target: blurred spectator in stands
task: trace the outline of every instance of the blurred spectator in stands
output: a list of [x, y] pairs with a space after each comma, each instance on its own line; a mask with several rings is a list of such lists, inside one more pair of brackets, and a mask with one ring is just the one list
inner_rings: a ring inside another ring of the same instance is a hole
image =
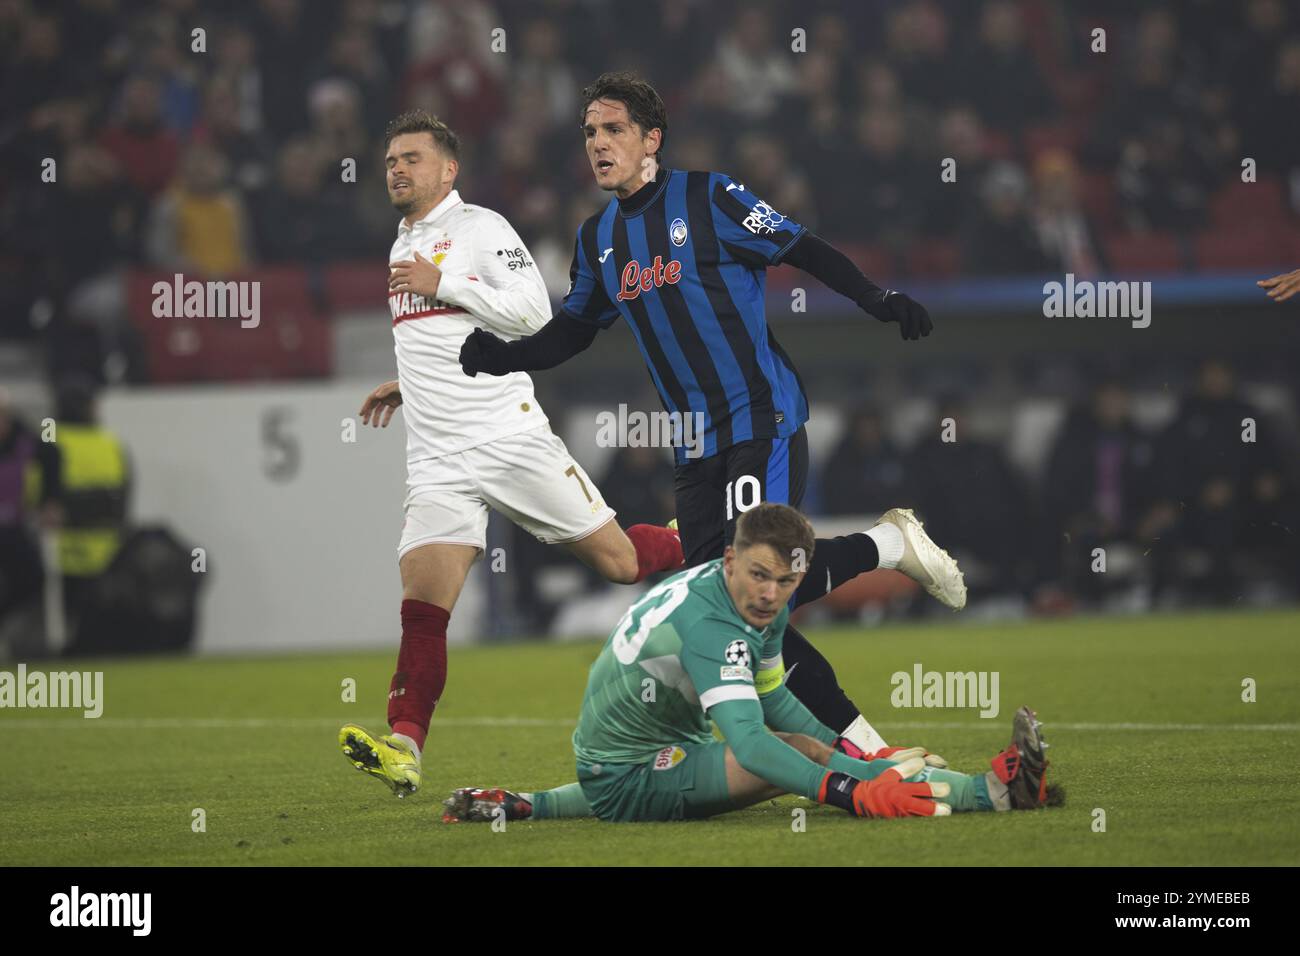
[[1265, 86], [1246, 111], [1246, 129], [1251, 147], [1271, 160], [1270, 164], [1282, 167], [1291, 179], [1291, 203], [1293, 211], [1300, 213], [1300, 121], [1278, 121], [1282, 117], [1300, 117], [1300, 37], [1290, 37], [1280, 48], [1273, 62], [1274, 66]]
[[179, 164], [180, 142], [176, 134], [164, 124], [161, 111], [161, 91], [157, 81], [147, 76], [137, 75], [127, 80], [122, 93], [118, 119], [102, 132], [100, 143], [116, 159], [125, 179], [142, 197], [153, 199], [171, 183]]
[[[214, 88], [220, 89], [224, 101], [220, 104], [221, 120], [226, 137], [258, 135], [264, 128], [263, 104], [265, 77], [258, 63], [256, 41], [249, 31], [236, 24], [228, 24], [218, 34], [214, 51], [215, 67], [208, 84], [206, 106], [209, 115], [204, 118], [211, 124], [213, 108], [212, 97]], [[301, 114], [303, 105], [300, 100], [297, 108]], [[300, 81], [293, 85], [299, 87]]]
[[[258, 39], [255, 53], [257, 69], [256, 79], [261, 99], [261, 125], [282, 137], [290, 137], [307, 127], [307, 100], [308, 60], [314, 58], [323, 46], [322, 31], [329, 28], [325, 18], [304, 12], [302, 0], [258, 0], [252, 34]], [[252, 73], [244, 73], [251, 82]], [[240, 86], [250, 88], [243, 81]]]
[[1231, 84], [1237, 95], [1236, 109], [1241, 113], [1271, 119], [1259, 109], [1259, 91], [1268, 88], [1273, 77], [1278, 51], [1284, 40], [1300, 25], [1284, 0], [1248, 0], [1241, 8], [1242, 20], [1241, 28], [1224, 30], [1221, 24], [1216, 40], [1228, 50], [1224, 57]]
[[120, 546], [127, 515], [131, 476], [127, 452], [115, 435], [99, 424], [94, 387], [87, 381], [73, 380], [62, 383], [57, 389], [56, 444], [60, 456], [64, 518], [59, 534], [58, 551], [69, 631], [75, 644], [75, 631], [83, 613], [91, 604], [96, 580], [111, 563]]
[[784, 140], [774, 132], [755, 132], [742, 137], [736, 144], [736, 167], [732, 172], [751, 189], [778, 210], [810, 228], [817, 228], [819, 223], [811, 180], [796, 158], [792, 157]]
[[304, 260], [318, 262], [373, 255], [377, 250], [366, 248], [366, 241], [346, 192], [325, 188], [326, 177], [332, 170], [332, 157], [325, 155], [316, 141], [303, 137], [287, 143], [278, 156], [276, 181], [253, 207], [258, 248], [263, 262], [276, 263]]
[[241, 194], [227, 183], [228, 165], [223, 155], [210, 146], [194, 145], [186, 151], [177, 183], [155, 203], [149, 225], [148, 246], [151, 263], [165, 268], [205, 276], [223, 276], [246, 267], [252, 260], [252, 227]]
[[[965, 75], [973, 80], [961, 91], [969, 96], [984, 122], [1001, 131], [1017, 135], [1026, 127], [1049, 117], [1057, 108], [1049, 83], [1037, 65], [1033, 51], [1026, 45], [1021, 11], [1013, 0], [989, 0], [982, 7], [978, 40], [973, 44], [966, 44]], [[945, 92], [951, 97], [952, 89]]]
[[768, 13], [760, 7], [747, 6], [738, 10], [726, 23], [717, 47], [716, 58], [730, 93], [730, 110], [751, 123], [763, 121], [773, 115], [781, 98], [792, 92], [796, 86], [797, 78], [788, 50], [777, 44], [777, 30]]
[[529, 248], [546, 284], [552, 303], [558, 303], [566, 293], [569, 286], [576, 238], [580, 226], [598, 208], [587, 195], [583, 195], [570, 200], [562, 215], [557, 215], [553, 228], [548, 230], [534, 243], [529, 243]]
[[59, 161], [57, 184], [17, 192], [8, 208], [5, 234], [14, 245], [11, 253], [22, 267], [5, 293], [21, 311], [14, 314], [15, 325], [31, 321], [48, 339], [50, 364], [55, 370], [96, 368], [102, 359], [102, 345], [113, 347], [122, 327], [124, 306], [120, 267], [135, 257], [139, 234], [140, 211], [131, 192], [120, 188], [117, 162], [91, 139], [73, 143]]
[[822, 230], [831, 240], [850, 241], [874, 240], [898, 252], [914, 235], [922, 212], [916, 197], [926, 188], [916, 161], [906, 150], [902, 114], [896, 110], [870, 109], [858, 115], [854, 131], [855, 139], [838, 153], [832, 175], [838, 199], [823, 210]]
[[[1140, 527], [1144, 537], [1161, 542], [1156, 556], [1157, 586], [1163, 590], [1175, 581], [1188, 589], [1184, 597], [1205, 597], [1225, 604], [1241, 597], [1243, 542], [1252, 536], [1248, 529], [1252, 523], [1265, 529], [1294, 510], [1294, 483], [1288, 482], [1273, 423], [1238, 395], [1234, 370], [1223, 360], [1209, 359], [1202, 365], [1195, 392], [1182, 402], [1176, 417], [1157, 445], [1160, 501]], [[1294, 552], [1294, 533], [1290, 534], [1290, 548]], [[1254, 440], [1244, 438], [1249, 427]], [[1263, 529], [1254, 537], [1269, 536]]]
[[[96, 108], [89, 97], [70, 94], [40, 104], [27, 113], [25, 129], [17, 130], [18, 138], [12, 145], [18, 154], [12, 157], [18, 163], [39, 162], [48, 156], [60, 160], [70, 148], [94, 139], [92, 122], [98, 119], [92, 115]], [[21, 175], [20, 167], [13, 168], [14, 175]]]
[[380, 55], [373, 34], [355, 26], [348, 26], [337, 31], [330, 41], [328, 57], [316, 72], [316, 82], [312, 84], [311, 90], [319, 89], [321, 81], [340, 80], [350, 85], [357, 98], [357, 108], [361, 123], [371, 139], [381, 136], [389, 120], [394, 81]]
[[56, 529], [63, 519], [60, 458], [55, 444], [47, 442], [15, 416], [8, 391], [0, 385], [0, 630], [10, 614], [39, 597], [44, 579], [42, 556], [33, 530], [37, 525]]
[[297, 0], [258, 0], [255, 19], [257, 78], [260, 82], [263, 126], [276, 137], [290, 137], [307, 126], [306, 93], [309, 77], [305, 57], [325, 48], [333, 24], [330, 17], [321, 16], [316, 5]]
[[241, 118], [241, 112], [233, 81], [228, 77], [215, 77], [207, 87], [204, 110], [193, 132], [192, 142], [211, 146], [227, 158], [231, 172], [231, 181], [246, 194], [257, 194], [268, 184], [271, 173], [268, 143], [262, 133], [255, 127], [248, 127]]
[[1040, 243], [1055, 270], [1082, 278], [1094, 278], [1106, 268], [1100, 246], [1088, 216], [1078, 197], [1078, 169], [1072, 157], [1064, 150], [1050, 149], [1040, 154], [1034, 164], [1035, 203], [1034, 220]]
[[[61, 66], [75, 89], [84, 90], [106, 82], [112, 85], [132, 63], [133, 50], [129, 31], [131, 19], [122, 15], [123, 4], [118, 0], [77, 0], [74, 10], [69, 10], [70, 5], [63, 3], [61, 37], [64, 54]], [[6, 5], [12, 10], [22, 11], [24, 4], [15, 3]], [[0, 25], [0, 34], [6, 29]]]
[[[467, 176], [465, 180], [475, 182], [474, 191], [466, 193], [466, 187], [458, 182], [458, 188], [467, 201], [480, 204], [492, 209], [510, 209], [516, 211], [515, 218], [536, 192], [549, 188], [544, 177], [537, 177], [538, 139], [533, 129], [526, 124], [510, 124], [497, 131], [493, 137], [493, 148], [490, 152], [496, 166], [492, 175]], [[516, 228], [527, 241], [525, 228], [516, 223]], [[485, 150], [482, 154], [486, 160], [489, 151]]]
[[335, 157], [335, 169], [344, 158], [362, 159], [372, 142], [363, 124], [361, 114], [362, 101], [355, 85], [349, 80], [338, 78], [325, 78], [312, 85], [308, 93], [308, 106], [311, 119], [311, 133], [327, 156]]
[[[960, 88], [958, 67], [949, 51], [949, 22], [942, 9], [931, 0], [909, 0], [887, 17], [885, 27], [888, 55], [901, 80], [901, 87], [909, 97], [917, 99], [930, 107], [937, 108], [949, 104], [954, 90]], [[1017, 91], [1017, 97], [1024, 95], [1024, 91]]]
[[860, 108], [862, 112], [879, 111], [897, 113], [902, 119], [903, 139], [910, 153], [915, 155], [926, 154], [933, 148], [935, 139], [935, 109], [915, 98], [905, 95], [898, 73], [887, 61], [871, 60], [859, 64], [857, 70]]
[[1011, 465], [1002, 446], [974, 437], [962, 401], [950, 396], [938, 403], [938, 417], [930, 436], [920, 441], [906, 458], [907, 491], [913, 499], [898, 504], [915, 507], [930, 532], [961, 564], [974, 599], [982, 595], [1025, 593], [1036, 571], [1030, 531], [1035, 527], [1033, 502], [1027, 484]]
[[674, 130], [674, 137], [669, 165], [675, 168], [687, 170], [727, 170], [727, 165], [722, 161], [716, 140], [706, 132], [689, 127], [681, 130]]
[[33, 256], [32, 271], [44, 274], [40, 284], [45, 292], [62, 300], [82, 282], [88, 281], [133, 253], [136, 222], [132, 199], [116, 186], [119, 166], [110, 154], [93, 143], [73, 144], [60, 163], [58, 184], [62, 187], [23, 192], [14, 223], [27, 253]]
[[1046, 272], [1054, 265], [1043, 250], [1028, 208], [1029, 190], [1027, 177], [1017, 164], [1001, 160], [991, 167], [979, 187], [980, 205], [964, 229], [965, 263], [967, 272], [977, 275], [1014, 275]]
[[1209, 189], [1215, 174], [1205, 165], [1204, 158], [1191, 149], [1184, 127], [1171, 118], [1152, 117], [1142, 133], [1125, 147], [1116, 175], [1126, 223], [1131, 230], [1191, 231], [1204, 221]]
[[1115, 583], [1115, 578], [1092, 573], [1093, 548], [1136, 543], [1136, 529], [1153, 500], [1154, 441], [1133, 424], [1129, 391], [1117, 380], [1105, 380], [1095, 388], [1089, 401], [1072, 408], [1052, 447], [1043, 484], [1044, 526], [1049, 532], [1043, 577], [1062, 581], [1071, 592], [1094, 598], [1102, 596], [1105, 585]]
[[[977, 113], [969, 107], [957, 106], [944, 111], [939, 117], [938, 138], [935, 147], [941, 157], [955, 159], [957, 180], [953, 183], [944, 183], [924, 195], [924, 230], [929, 235], [951, 237], [964, 227], [977, 221], [981, 211], [981, 188], [990, 170], [985, 130]], [[1027, 183], [1023, 174], [1013, 166], [1018, 179], [1018, 215], [1024, 220]]]
[[674, 478], [671, 454], [663, 448], [647, 447], [620, 447], [611, 457], [608, 468], [597, 483], [610, 506], [618, 512], [620, 524], [624, 527], [640, 523], [664, 525], [675, 515]]
[[511, 87], [535, 89], [541, 94], [541, 109], [525, 115], [520, 118], [548, 125], [575, 125], [575, 104], [579, 87], [574, 73], [567, 59], [562, 37], [556, 24], [545, 18], [538, 18], [526, 23], [521, 41], [522, 57], [511, 69]]
[[859, 407], [848, 419], [840, 442], [830, 457], [822, 473], [821, 482], [822, 497], [825, 513], [833, 515], [859, 515], [880, 514], [904, 501], [906, 489], [903, 453], [886, 434], [880, 414], [873, 408]]
[[[500, 127], [505, 102], [507, 57], [493, 53], [489, 40], [498, 26], [495, 8], [478, 0], [423, 0], [412, 11], [408, 34], [410, 40], [408, 70], [399, 83], [400, 109], [423, 108], [436, 115], [454, 129], [465, 143], [470, 143]], [[416, 90], [437, 89], [440, 102], [431, 103], [414, 95]], [[514, 42], [507, 33], [507, 44]]]
[[164, 124], [184, 139], [189, 133], [200, 111], [201, 93], [198, 76], [199, 68], [190, 49], [191, 37], [171, 12], [158, 14], [145, 25], [140, 42], [143, 48], [139, 69], [157, 81], [159, 92], [159, 111]]
[[799, 141], [801, 154], [813, 167], [822, 167], [841, 145], [840, 141], [847, 115], [841, 88], [841, 64], [835, 57], [823, 51], [814, 49], [796, 59], [797, 79], [795, 88], [782, 102], [777, 114], [776, 125], [778, 129], [803, 131]]
[[1212, 77], [1203, 56], [1180, 36], [1178, 22], [1167, 9], [1152, 9], [1139, 16], [1133, 39], [1118, 75], [1111, 79], [1108, 101], [1095, 118], [1088, 148], [1088, 158], [1100, 167], [1111, 168], [1122, 165], [1130, 169], [1152, 150], [1160, 153], [1165, 170], [1182, 169], [1189, 165], [1167, 157], [1161, 142], [1178, 142], [1177, 148], [1207, 155], [1213, 150], [1215, 126], [1204, 113], [1203, 91]]
[[65, 59], [60, 20], [54, 16], [34, 15], [15, 24], [21, 31], [15, 58], [9, 62], [4, 75], [4, 95], [6, 111], [17, 117], [39, 104], [71, 93], [80, 85]]

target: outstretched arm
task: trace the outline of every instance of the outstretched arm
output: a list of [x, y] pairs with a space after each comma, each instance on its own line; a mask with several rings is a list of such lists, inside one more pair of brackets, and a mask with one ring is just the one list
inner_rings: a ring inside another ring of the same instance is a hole
[[[948, 814], [952, 809], [932, 798], [949, 796], [950, 788], [948, 784], [908, 783], [903, 779], [920, 771], [924, 766], [921, 760], [915, 759], [898, 764], [882, 761], [876, 766], [846, 760], [861, 772], [862, 776], [853, 776], [814, 762], [790, 744], [764, 730], [764, 708], [752, 697], [737, 697], [719, 701], [708, 709], [709, 714], [725, 737], [729, 749], [739, 765], [749, 774], [785, 792], [799, 794], [817, 802], [835, 806], [857, 816], [868, 817], [927, 816]], [[749, 801], [741, 794], [732, 794], [739, 805]]]
[[548, 369], [560, 364], [583, 351], [591, 344], [599, 330], [598, 326], [585, 323], [562, 309], [535, 334], [508, 343], [482, 328], [476, 328], [464, 342], [460, 354], [460, 361], [464, 372], [473, 378], [480, 372], [492, 375], [504, 375], [512, 372]]
[[483, 329], [476, 329], [464, 342], [460, 356], [463, 371], [472, 377], [481, 371], [493, 375], [502, 375], [517, 371], [533, 371], [551, 368], [578, 354], [590, 345], [599, 329], [608, 327], [618, 316], [591, 264], [591, 257], [584, 247], [584, 235], [588, 246], [594, 241], [594, 223], [590, 221], [579, 228], [570, 273], [570, 287], [558, 312], [535, 334], [507, 343]]
[[784, 256], [784, 261], [808, 273], [832, 290], [848, 298], [869, 314], [883, 322], [899, 322], [902, 339], [913, 340], [930, 335], [933, 325], [926, 308], [904, 293], [880, 288], [864, 275], [848, 257], [815, 234], [805, 231]]

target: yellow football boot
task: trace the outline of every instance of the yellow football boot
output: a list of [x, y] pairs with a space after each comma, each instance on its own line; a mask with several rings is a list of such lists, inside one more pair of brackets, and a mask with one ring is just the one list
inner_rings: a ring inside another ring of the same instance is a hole
[[359, 725], [349, 724], [340, 728], [339, 741], [343, 754], [354, 767], [383, 781], [399, 799], [418, 791], [421, 778], [421, 762], [407, 744], [391, 735], [376, 738]]

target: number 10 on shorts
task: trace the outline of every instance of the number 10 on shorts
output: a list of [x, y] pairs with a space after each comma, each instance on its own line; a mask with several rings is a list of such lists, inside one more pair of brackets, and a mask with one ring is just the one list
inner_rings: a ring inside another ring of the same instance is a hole
[[735, 516], [735, 512], [744, 512], [751, 509], [761, 502], [762, 497], [761, 486], [757, 478], [752, 475], [743, 475], [726, 484], [726, 519], [730, 522]]

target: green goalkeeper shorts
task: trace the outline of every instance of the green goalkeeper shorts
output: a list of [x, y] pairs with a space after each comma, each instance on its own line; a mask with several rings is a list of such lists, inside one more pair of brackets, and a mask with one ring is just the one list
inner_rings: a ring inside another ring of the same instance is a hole
[[602, 820], [613, 822], [655, 822], [706, 817], [734, 809], [728, 796], [725, 767], [726, 744], [720, 740], [707, 743], [683, 743], [663, 748], [651, 761], [637, 764], [589, 764], [579, 761], [577, 765], [579, 783], [595, 815]]

